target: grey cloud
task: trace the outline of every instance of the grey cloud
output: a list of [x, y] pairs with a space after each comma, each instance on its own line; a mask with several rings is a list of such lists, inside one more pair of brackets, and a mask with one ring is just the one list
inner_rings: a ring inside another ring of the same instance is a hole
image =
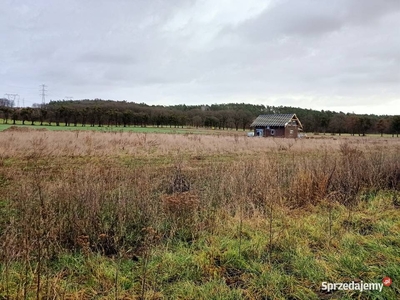
[[77, 63], [94, 63], [103, 64], [101, 63], [114, 64], [121, 65], [132, 64], [136, 62], [136, 60], [132, 55], [124, 53], [112, 53], [90, 52], [86, 52], [79, 56], [76, 60]]
[[361, 111], [375, 111], [378, 102], [391, 104], [390, 113], [400, 112], [400, 106], [393, 107], [400, 94], [400, 0], [348, 0], [327, 1], [315, 0], [271, 0], [261, 7], [258, 1], [251, 0], [234, 2], [241, 8], [232, 10], [230, 6], [235, 4], [209, 0], [196, 1], [174, 0], [170, 1], [152, 0], [83, 1], [5, 0], [0, 3], [0, 11], [10, 12], [0, 19], [0, 44], [5, 45], [0, 52], [0, 92], [8, 92], [8, 85], [31, 86], [46, 83], [53, 98], [62, 98], [67, 94], [77, 99], [95, 97], [144, 101], [151, 103], [206, 103], [244, 101], [280, 105], [308, 106], [320, 109], [339, 108], [344, 111], [358, 107]]
[[380, 19], [386, 15], [395, 13], [400, 10], [400, 2], [396, 0], [379, 1], [371, 0], [345, 0], [329, 1], [307, 0], [301, 1], [279, 1], [271, 8], [267, 8], [256, 18], [241, 24], [236, 28], [232, 26], [231, 30], [244, 36], [255, 40], [268, 42], [272, 39], [281, 38], [290, 36], [314, 37], [340, 30], [347, 26], [353, 26], [363, 24], [369, 25]]

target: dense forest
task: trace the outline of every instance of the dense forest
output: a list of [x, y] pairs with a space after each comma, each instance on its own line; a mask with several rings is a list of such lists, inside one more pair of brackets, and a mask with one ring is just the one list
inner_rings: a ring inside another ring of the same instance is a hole
[[25, 124], [35, 125], [74, 126], [119, 126], [126, 127], [131, 126], [184, 127], [188, 126], [224, 129], [247, 130], [254, 119], [261, 114], [275, 113], [279, 114], [288, 113], [295, 113], [303, 124], [304, 132], [330, 133], [336, 134], [347, 133], [354, 135], [365, 135], [371, 133], [399, 135], [400, 131], [400, 116], [361, 115], [330, 111], [319, 111], [294, 107], [257, 105], [242, 103], [215, 104], [209, 105], [193, 105], [153, 106], [141, 103], [95, 99], [96, 100], [55, 101], [42, 105], [36, 104], [32, 107], [14, 108], [12, 101], [5, 99], [0, 99], [0, 116], [5, 124], [15, 124], [18, 120]]

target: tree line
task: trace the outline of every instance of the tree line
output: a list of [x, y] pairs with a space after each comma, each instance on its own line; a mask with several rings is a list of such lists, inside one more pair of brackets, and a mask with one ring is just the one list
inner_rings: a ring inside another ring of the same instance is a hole
[[25, 124], [35, 125], [74, 126], [118, 126], [122, 127], [139, 126], [144, 127], [148, 126], [165, 127], [198, 127], [241, 130], [248, 130], [251, 123], [258, 115], [271, 113], [282, 114], [295, 113], [302, 123], [305, 132], [331, 133], [336, 134], [349, 133], [353, 135], [365, 135], [371, 133], [399, 135], [400, 131], [400, 116], [361, 115], [330, 111], [320, 111], [293, 107], [256, 105], [243, 103], [214, 104], [210, 105], [195, 105], [151, 106], [144, 103], [95, 99], [96, 100], [54, 101], [43, 105], [35, 104], [31, 107], [17, 108], [5, 99], [0, 99], [0, 116], [5, 124], [16, 124], [17, 120]]

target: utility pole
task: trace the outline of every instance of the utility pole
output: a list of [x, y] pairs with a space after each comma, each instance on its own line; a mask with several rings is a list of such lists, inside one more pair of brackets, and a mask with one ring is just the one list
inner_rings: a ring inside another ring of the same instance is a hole
[[42, 84], [41, 87], [42, 105], [46, 104], [45, 103], [46, 90], [47, 91], [45, 88], [48, 87], [44, 84]]

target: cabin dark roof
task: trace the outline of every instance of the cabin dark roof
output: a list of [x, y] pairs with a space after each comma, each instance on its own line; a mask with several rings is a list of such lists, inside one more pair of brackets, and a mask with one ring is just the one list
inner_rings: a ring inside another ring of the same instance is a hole
[[297, 119], [294, 114], [268, 114], [266, 115], [261, 115], [257, 117], [251, 125], [251, 127], [262, 126], [278, 126], [283, 127], [295, 117]]

